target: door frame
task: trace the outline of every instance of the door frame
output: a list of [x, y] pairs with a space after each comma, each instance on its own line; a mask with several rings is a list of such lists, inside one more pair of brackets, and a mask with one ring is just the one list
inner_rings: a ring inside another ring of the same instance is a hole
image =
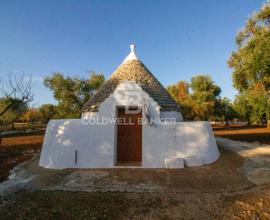
[[[141, 110], [142, 118], [143, 121], [143, 108], [142, 106], [128, 105], [116, 105], [115, 108], [115, 119], [114, 138], [114, 162], [113, 160], [114, 166], [119, 167], [119, 165], [117, 165], [117, 157], [118, 143], [117, 145], [118, 139], [117, 141], [118, 135], [118, 125], [117, 121], [118, 117], [118, 109], [121, 108], [129, 107], [130, 108], [135, 108], [135, 107], [140, 109]], [[142, 123], [141, 130], [142, 134], [141, 137], [142, 141], [141, 139], [141, 160], [140, 165], [135, 165], [137, 166], [135, 167], [139, 166], [138, 167], [142, 166], [143, 160], [143, 125]], [[124, 167], [128, 167], [130, 166], [126, 166]]]

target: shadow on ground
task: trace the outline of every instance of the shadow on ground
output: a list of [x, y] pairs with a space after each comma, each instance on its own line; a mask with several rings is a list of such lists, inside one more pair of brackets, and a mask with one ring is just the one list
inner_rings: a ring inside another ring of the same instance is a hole
[[43, 190], [66, 190], [66, 191], [111, 192], [183, 192], [187, 193], [192, 192], [232, 192], [250, 188], [254, 186], [239, 169], [244, 165], [244, 159], [232, 151], [225, 149], [221, 149], [221, 156], [218, 161], [210, 165], [199, 167], [180, 169], [149, 169], [135, 168], [129, 169], [125, 168], [109, 169], [69, 169], [59, 170], [45, 169], [38, 166], [38, 159], [34, 159], [24, 163], [16, 172], [16, 176], [20, 176], [24, 178], [34, 177], [30, 184], [32, 189]]
[[32, 175], [34, 177], [27, 189], [22, 190], [7, 197], [0, 204], [0, 219], [101, 219], [208, 219], [238, 219], [252, 219], [251, 217], [257, 216], [262, 219], [270, 215], [269, 210], [265, 204], [268, 204], [270, 196], [266, 185], [264, 189], [258, 188], [256, 192], [261, 191], [261, 193], [254, 193], [254, 186], [241, 171], [245, 161], [241, 156], [229, 150], [221, 148], [221, 158], [211, 165], [196, 168], [176, 169], [79, 169], [49, 170], [37, 166], [37, 159], [33, 159], [22, 164], [16, 172], [20, 176], [26, 178]]

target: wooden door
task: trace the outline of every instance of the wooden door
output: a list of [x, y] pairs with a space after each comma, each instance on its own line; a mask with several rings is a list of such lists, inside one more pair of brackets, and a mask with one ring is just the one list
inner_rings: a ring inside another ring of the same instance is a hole
[[[117, 127], [117, 165], [141, 165], [142, 157], [142, 124], [140, 123], [142, 118], [142, 112], [134, 114], [126, 112], [124, 107], [118, 107], [117, 110], [118, 114]], [[133, 107], [129, 110], [134, 110], [138, 109], [137, 107]]]

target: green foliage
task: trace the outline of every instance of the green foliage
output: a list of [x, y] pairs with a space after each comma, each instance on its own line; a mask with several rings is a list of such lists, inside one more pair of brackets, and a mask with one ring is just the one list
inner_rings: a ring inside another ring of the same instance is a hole
[[221, 91], [220, 87], [218, 86], [214, 83], [209, 75], [197, 75], [193, 77], [192, 77], [191, 81], [190, 86], [193, 92], [193, 95], [199, 95], [203, 94], [204, 95], [204, 99], [209, 100], [207, 99], [211, 99], [220, 95]]
[[267, 118], [269, 114], [269, 98], [265, 89], [263, 85], [257, 85], [259, 84], [255, 85], [248, 90], [248, 96], [249, 104], [252, 110], [252, 113], [250, 119], [251, 122], [261, 123], [262, 124], [267, 121]]
[[[216, 85], [213, 81], [210, 76], [206, 75], [199, 75], [192, 77], [190, 84], [185, 81], [181, 81], [174, 85], [168, 86], [167, 89], [174, 99], [180, 104], [182, 113], [186, 120], [207, 120], [215, 116], [215, 112], [216, 104], [220, 95], [221, 91], [220, 87]], [[189, 87], [192, 90], [189, 93]]]
[[259, 84], [255, 85], [249, 89], [242, 92], [236, 97], [234, 104], [236, 110], [241, 118], [246, 120], [250, 123], [265, 123], [269, 114], [269, 98], [265, 89], [263, 85], [257, 85]]
[[39, 110], [41, 115], [41, 119], [43, 123], [48, 123], [49, 121], [50, 120], [55, 118], [56, 116], [56, 106], [55, 106], [51, 104], [42, 104], [44, 105], [40, 106]]
[[231, 121], [238, 116], [237, 115], [237, 114], [232, 103], [231, 102], [228, 98], [224, 97], [225, 98], [221, 98], [216, 102], [215, 115], [218, 120], [219, 121], [227, 123], [225, 124], [228, 125], [229, 123], [229, 121]]
[[188, 82], [184, 81], [180, 81], [174, 85], [168, 86], [167, 89], [174, 99], [179, 102], [179, 101], [184, 99], [188, 97], [189, 95], [189, 86]]
[[27, 104], [18, 99], [7, 98], [3, 97], [4, 98], [0, 98], [0, 111], [1, 111], [11, 104], [13, 101], [14, 103], [11, 108], [10, 108], [1, 116], [0, 117], [0, 123], [6, 125], [10, 124], [14, 122], [22, 116], [23, 114], [27, 109]]
[[168, 91], [171, 95], [177, 102], [180, 106], [181, 108], [181, 112], [186, 120], [193, 120], [194, 118], [194, 114], [195, 114], [192, 110], [191, 106], [191, 101], [189, 91], [189, 83], [185, 81], [179, 81], [179, 82], [173, 85], [168, 86], [167, 89]]
[[22, 121], [29, 123], [37, 122], [41, 120], [41, 114], [39, 110], [40, 109], [34, 108], [28, 108], [24, 113], [22, 117]]
[[247, 120], [250, 124], [250, 118], [252, 111], [252, 109], [250, 105], [249, 104], [247, 92], [243, 92], [236, 96], [236, 97], [234, 101], [234, 108], [238, 114], [239, 118], [243, 120]]
[[195, 113], [195, 119], [200, 120], [207, 120], [212, 116], [214, 116], [217, 99], [218, 99], [221, 92], [221, 91], [220, 87], [215, 84], [212, 80], [210, 76], [206, 75], [198, 75], [193, 77], [192, 77], [191, 81], [190, 86], [192, 90], [191, 96], [192, 104], [192, 108]]
[[268, 2], [263, 5], [261, 9], [252, 15], [248, 20], [244, 28], [236, 35], [237, 50], [232, 53], [228, 61], [229, 66], [234, 69], [233, 74], [233, 85], [239, 92], [239, 94], [235, 101], [236, 108], [239, 114], [245, 119], [252, 122], [261, 122], [263, 118], [268, 117], [269, 108], [268, 106], [269, 102], [270, 80], [270, 3]]
[[83, 105], [89, 98], [95, 90], [97, 90], [104, 81], [104, 76], [101, 74], [91, 73], [89, 79], [83, 79], [76, 77], [66, 77], [60, 73], [55, 73], [50, 77], [46, 77], [44, 81], [45, 86], [46, 86], [53, 92], [54, 98], [58, 101], [58, 105], [56, 107], [56, 118], [76, 118], [80, 117], [81, 109]]

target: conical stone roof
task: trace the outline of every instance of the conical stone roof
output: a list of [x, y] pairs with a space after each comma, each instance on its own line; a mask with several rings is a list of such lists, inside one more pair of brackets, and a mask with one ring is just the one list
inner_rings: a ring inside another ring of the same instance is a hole
[[84, 112], [91, 111], [97, 111], [101, 103], [104, 102], [107, 97], [114, 92], [115, 88], [123, 81], [132, 81], [136, 83], [158, 103], [161, 108], [160, 111], [181, 111], [178, 105], [163, 86], [137, 57], [135, 54], [133, 45], [131, 45], [131, 52], [124, 61], [102, 85], [95, 94], [91, 96], [89, 100], [85, 104], [82, 109]]

